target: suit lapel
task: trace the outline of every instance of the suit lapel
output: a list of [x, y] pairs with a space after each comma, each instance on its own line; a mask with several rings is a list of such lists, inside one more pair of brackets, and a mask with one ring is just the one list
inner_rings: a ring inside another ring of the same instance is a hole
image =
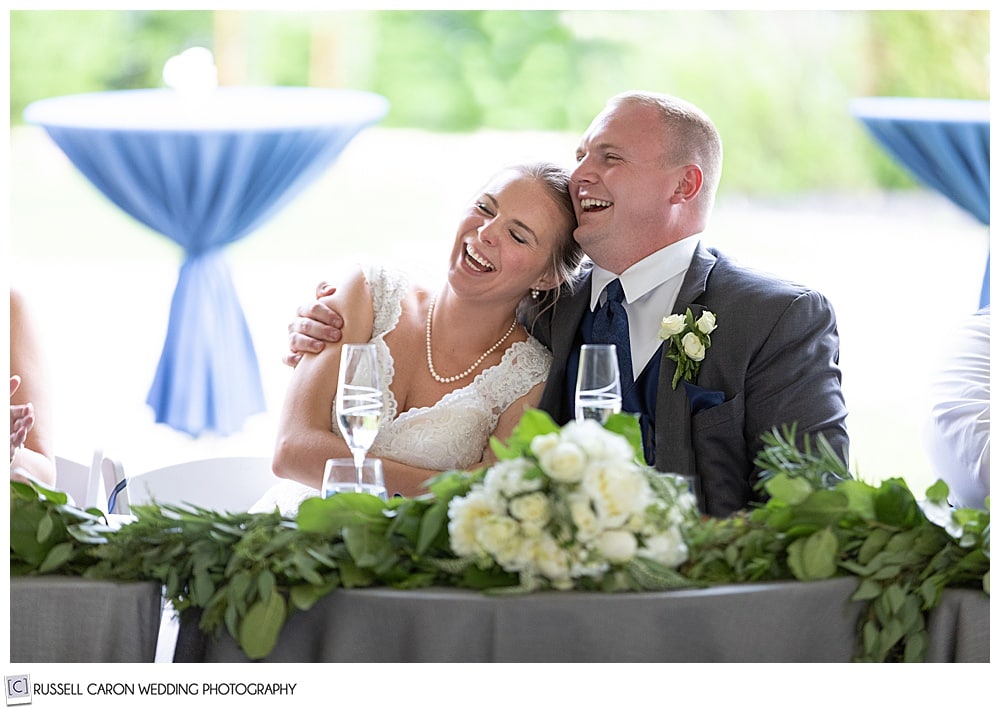
[[557, 422], [566, 422], [572, 418], [573, 413], [567, 409], [571, 393], [566, 393], [566, 382], [567, 366], [580, 324], [589, 305], [592, 278], [589, 274], [573, 294], [559, 299], [550, 320], [550, 341], [553, 358], [548, 378], [539, 404], [540, 408], [550, 413]]
[[[676, 371], [677, 364], [667, 357], [668, 347], [663, 347], [661, 354], [660, 371], [655, 419], [656, 425], [656, 465], [659, 470], [694, 475], [696, 462], [692, 442], [690, 406], [685, 389], [679, 382], [676, 390], [672, 388], [672, 381]], [[708, 276], [718, 259], [699, 243], [695, 252], [674, 306], [673, 313], [684, 314], [689, 307], [697, 319], [705, 308], [696, 301], [702, 297], [707, 285]]]

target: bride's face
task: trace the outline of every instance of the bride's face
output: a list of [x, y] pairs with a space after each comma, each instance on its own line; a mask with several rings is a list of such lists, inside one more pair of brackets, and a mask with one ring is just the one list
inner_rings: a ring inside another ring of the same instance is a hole
[[497, 174], [475, 198], [464, 213], [458, 228], [449, 271], [449, 279], [454, 289], [471, 294], [492, 295], [519, 301], [530, 288], [548, 289], [555, 285], [552, 275], [553, 254], [572, 234], [572, 221], [559, 207], [540, 181], [513, 169]]

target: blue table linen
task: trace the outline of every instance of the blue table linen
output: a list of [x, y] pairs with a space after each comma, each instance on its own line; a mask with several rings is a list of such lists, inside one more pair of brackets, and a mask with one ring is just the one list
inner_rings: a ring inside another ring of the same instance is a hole
[[[365, 127], [383, 118], [388, 103], [375, 95], [367, 95], [380, 100], [371, 107], [346, 104], [347, 118], [338, 121], [305, 119], [285, 126], [269, 122], [229, 129], [214, 124], [189, 128], [161, 127], [162, 117], [149, 117], [150, 128], [110, 124], [105, 128], [84, 117], [77, 125], [61, 120], [38, 120], [70, 160], [112, 202], [141, 223], [179, 244], [185, 252], [171, 306], [167, 335], [147, 402], [153, 408], [157, 421], [194, 436], [210, 431], [226, 436], [241, 429], [246, 418], [266, 409], [256, 355], [244, 315], [221, 249], [252, 232], [283, 207], [332, 164], [351, 139]], [[108, 99], [118, 101], [144, 92], [108, 92]], [[289, 89], [288, 96], [300, 100], [303, 89]], [[273, 101], [281, 101], [281, 88], [271, 90]], [[162, 100], [162, 92], [146, 92], [151, 99]], [[320, 95], [329, 111], [329, 90]], [[242, 102], [245, 92], [232, 94]]]

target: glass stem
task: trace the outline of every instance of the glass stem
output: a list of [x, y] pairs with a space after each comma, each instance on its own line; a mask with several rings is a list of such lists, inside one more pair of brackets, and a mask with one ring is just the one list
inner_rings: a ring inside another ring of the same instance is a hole
[[366, 451], [364, 450], [354, 450], [352, 453], [356, 469], [356, 484], [355, 491], [359, 493], [363, 491], [363, 469]]

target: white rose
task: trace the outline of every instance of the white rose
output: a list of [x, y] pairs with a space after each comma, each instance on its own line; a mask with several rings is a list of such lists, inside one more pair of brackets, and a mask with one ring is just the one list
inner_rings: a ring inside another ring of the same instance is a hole
[[685, 315], [673, 314], [663, 318], [661, 322], [661, 327], [659, 333], [659, 338], [663, 340], [670, 338], [672, 336], [680, 334], [685, 329]]
[[516, 562], [520, 553], [519, 524], [513, 519], [506, 516], [492, 516], [485, 519], [476, 531], [476, 540], [483, 550], [496, 560], [496, 562], [506, 569]]
[[586, 462], [586, 456], [579, 446], [572, 442], [562, 441], [555, 446], [544, 451], [539, 457], [539, 464], [544, 472], [552, 479], [559, 482], [572, 483], [579, 481], [583, 473]]
[[688, 549], [682, 538], [678, 528], [673, 527], [659, 534], [647, 538], [637, 554], [674, 569], [687, 560], [688, 556]]
[[604, 529], [623, 526], [633, 513], [642, 513], [650, 501], [651, 493], [648, 482], [638, 467], [631, 463], [607, 463], [589, 467], [583, 478], [582, 487], [585, 493], [592, 499], [599, 523]]
[[569, 508], [572, 521], [577, 530], [576, 535], [577, 539], [582, 542], [592, 539], [600, 533], [601, 527], [591, 504], [589, 497], [584, 494], [573, 494], [568, 497]]
[[681, 340], [685, 352], [689, 358], [695, 361], [700, 361], [704, 359], [705, 355], [705, 349], [704, 345], [698, 336], [693, 333], [687, 333]]
[[701, 317], [696, 322], [696, 326], [699, 331], [707, 335], [713, 332], [716, 328], [716, 318], [715, 314], [709, 311], [704, 311]]
[[477, 531], [487, 519], [497, 514], [498, 510], [496, 502], [481, 489], [475, 489], [465, 496], [453, 498], [450, 502], [448, 510], [449, 522], [448, 527], [452, 549], [459, 557], [478, 556], [482, 551], [476, 540]]
[[530, 449], [535, 456], [539, 457], [545, 452], [557, 446], [560, 440], [559, 433], [550, 433], [548, 434], [535, 436], [530, 443]]
[[557, 588], [566, 588], [565, 583], [570, 581], [569, 564], [570, 560], [565, 550], [561, 549], [551, 536], [543, 536], [535, 539], [531, 551], [536, 569], [553, 583]]
[[483, 486], [489, 496], [510, 498], [525, 492], [537, 490], [542, 486], [541, 477], [531, 479], [525, 478], [525, 474], [533, 468], [533, 463], [522, 458], [499, 461], [489, 469], [484, 479]]
[[633, 534], [625, 530], [609, 530], [602, 533], [598, 539], [598, 548], [602, 556], [612, 563], [618, 563], [625, 562], [633, 558], [638, 548], [637, 540]]
[[625, 438], [607, 430], [600, 424], [593, 420], [572, 421], [566, 426], [563, 437], [564, 441], [572, 442], [581, 448], [588, 459], [592, 461], [632, 461], [635, 455], [631, 446]]
[[513, 499], [509, 504], [509, 509], [512, 516], [519, 521], [536, 525], [542, 525], [550, 519], [550, 511], [548, 499], [543, 492], [532, 492]]

